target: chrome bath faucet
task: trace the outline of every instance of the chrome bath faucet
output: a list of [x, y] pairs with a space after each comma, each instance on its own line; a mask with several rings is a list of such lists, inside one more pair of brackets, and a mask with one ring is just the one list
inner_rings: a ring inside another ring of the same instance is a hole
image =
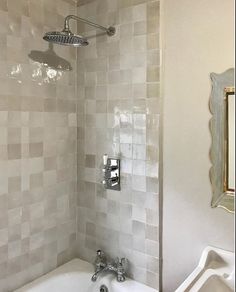
[[119, 282], [123, 282], [126, 280], [125, 276], [126, 272], [126, 268], [128, 261], [128, 260], [124, 258], [120, 259], [118, 258], [112, 263], [108, 263], [104, 252], [100, 250], [97, 251], [97, 256], [94, 263], [95, 269], [95, 274], [93, 275], [91, 280], [94, 282], [96, 282], [99, 276], [100, 275], [105, 272], [112, 272], [116, 274], [117, 280]]

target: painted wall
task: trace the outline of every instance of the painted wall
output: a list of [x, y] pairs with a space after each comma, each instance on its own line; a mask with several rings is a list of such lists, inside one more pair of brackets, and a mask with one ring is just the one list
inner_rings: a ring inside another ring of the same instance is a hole
[[209, 151], [211, 143], [211, 138], [208, 126], [211, 117], [208, 107], [211, 85], [209, 76], [210, 72], [222, 72], [234, 65], [234, 43], [233, 36], [234, 0], [223, 1], [219, 0], [201, 0], [197, 1], [181, 0], [177, 1], [165, 0], [163, 4], [162, 17], [164, 48], [164, 158], [164, 235], [163, 239], [164, 253], [164, 292], [173, 292], [195, 267], [205, 246], [211, 245], [223, 248], [227, 250], [233, 250], [234, 226], [233, 216], [221, 209], [211, 209], [210, 205], [212, 192], [209, 177], [210, 162], [209, 157]]
[[[54, 60], [54, 65], [65, 64], [50, 53], [45, 53], [49, 46], [42, 38], [44, 32], [59, 29], [63, 24], [64, 16], [76, 11], [75, 6], [61, 0], [34, 1], [20, 0], [0, 0], [0, 288], [1, 292], [12, 291], [16, 288], [38, 277], [75, 256], [73, 249], [76, 238], [76, 216], [75, 207], [77, 174], [76, 167], [76, 137], [77, 132], [76, 109], [76, 73], [76, 51], [68, 48], [54, 46], [54, 50], [57, 55], [66, 59], [73, 66], [73, 71], [64, 71], [45, 67], [42, 63]], [[37, 62], [29, 58], [29, 54], [40, 57]]]
[[[101, 0], [89, 1], [80, 1], [77, 14], [105, 26], [114, 25], [117, 30], [116, 36], [110, 38], [104, 35], [90, 27], [84, 26], [79, 23], [78, 27], [83, 35], [89, 36], [90, 46], [78, 50], [78, 96], [79, 100], [78, 113], [78, 204], [77, 212], [78, 228], [78, 256], [93, 263], [97, 249], [102, 249], [110, 256], [114, 258], [118, 256], [129, 258], [129, 274], [137, 280], [157, 288], [159, 281], [159, 217], [158, 207], [159, 195], [159, 129], [160, 109], [159, 78], [160, 68], [159, 33], [159, 1], [154, 0], [139, 0], [131, 1], [111, 0], [107, 1]], [[101, 184], [102, 176], [102, 155], [121, 156], [121, 171], [122, 175], [121, 192], [106, 191]]]

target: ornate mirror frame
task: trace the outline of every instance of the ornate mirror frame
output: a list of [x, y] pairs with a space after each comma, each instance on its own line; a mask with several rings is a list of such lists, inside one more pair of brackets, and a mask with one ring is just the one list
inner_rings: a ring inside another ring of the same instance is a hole
[[235, 202], [235, 192], [230, 192], [226, 190], [225, 183], [226, 160], [227, 154], [226, 132], [227, 122], [226, 92], [233, 89], [234, 85], [234, 69], [230, 69], [225, 72], [221, 74], [211, 73], [212, 87], [212, 92], [210, 102], [210, 110], [213, 116], [210, 122], [210, 128], [212, 136], [212, 145], [210, 153], [211, 163], [212, 161], [212, 167], [210, 171], [210, 177], [213, 189], [212, 208], [220, 207], [225, 209], [228, 211], [233, 213], [235, 209], [234, 200]]

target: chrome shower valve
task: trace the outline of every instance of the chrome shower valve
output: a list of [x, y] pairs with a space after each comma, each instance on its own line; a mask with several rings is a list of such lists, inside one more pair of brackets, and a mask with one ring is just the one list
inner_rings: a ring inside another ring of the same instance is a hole
[[108, 155], [105, 154], [103, 157], [103, 179], [102, 183], [106, 189], [114, 190], [116, 191], [120, 191], [120, 159], [116, 158], [109, 158]]

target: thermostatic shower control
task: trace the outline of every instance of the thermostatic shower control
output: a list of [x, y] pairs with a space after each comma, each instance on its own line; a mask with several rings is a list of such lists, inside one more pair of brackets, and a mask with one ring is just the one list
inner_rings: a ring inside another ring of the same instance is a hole
[[112, 190], [119, 191], [121, 190], [120, 183], [120, 159], [114, 158], [109, 158], [108, 155], [105, 154], [103, 157], [103, 176], [104, 178], [103, 182], [102, 182], [105, 188], [108, 189]]

